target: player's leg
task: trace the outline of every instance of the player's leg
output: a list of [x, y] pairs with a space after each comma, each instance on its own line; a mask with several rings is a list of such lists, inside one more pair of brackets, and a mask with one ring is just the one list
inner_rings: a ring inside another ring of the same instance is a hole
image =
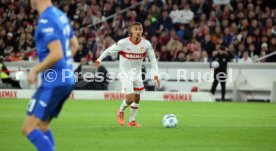
[[23, 125], [23, 133], [36, 147], [39, 151], [50, 151], [54, 150], [54, 141], [52, 133], [49, 127], [52, 117], [56, 117], [60, 111], [63, 104], [70, 94], [73, 87], [67, 86], [63, 87], [59, 87], [51, 88], [40, 87], [37, 91], [34, 96], [31, 100], [29, 104], [26, 118]]
[[[52, 100], [52, 101], [48, 103], [51, 104], [53, 107], [49, 111], [48, 113], [50, 117], [49, 120], [44, 121], [40, 122], [39, 127], [42, 132], [49, 138], [53, 146], [55, 146], [54, 138], [53, 135], [52, 131], [50, 127], [51, 119], [52, 121], [53, 117], [57, 118], [59, 114], [62, 109], [63, 105], [67, 99], [70, 95], [74, 87], [72, 86], [62, 86], [64, 87], [59, 87], [55, 89], [55, 93], [52, 98], [55, 98], [50, 100]], [[59, 99], [54, 99], [57, 98]], [[53, 102], [55, 103], [52, 103]]]
[[[30, 141], [39, 151], [49, 150], [50, 151], [54, 150], [54, 148], [51, 142], [40, 129], [39, 126], [43, 120], [41, 119], [44, 115], [45, 109], [46, 111], [47, 102], [49, 99], [49, 94], [52, 90], [47, 88], [41, 87], [40, 86], [30, 101], [28, 107], [26, 116], [23, 124], [22, 131], [23, 133]], [[45, 118], [44, 121], [49, 121], [47, 120], [51, 118]]]
[[117, 120], [120, 125], [123, 126], [125, 122], [124, 119], [124, 112], [127, 107], [131, 104], [132, 104], [132, 103], [134, 99], [134, 93], [130, 93], [132, 94], [127, 94], [126, 93], [125, 98], [120, 106], [119, 110], [117, 112]]
[[134, 101], [134, 95], [133, 84], [131, 80], [127, 79], [123, 79], [122, 81], [121, 79], [122, 87], [122, 91], [125, 95], [125, 99], [123, 100], [121, 105], [120, 106], [120, 107], [117, 112], [117, 119], [118, 123], [122, 126], [124, 125], [124, 112], [127, 107]]
[[226, 80], [224, 79], [220, 82], [221, 84], [221, 94], [222, 98], [221, 98], [223, 102], [225, 99], [225, 94]]
[[134, 97], [133, 82], [131, 80], [127, 79], [123, 79], [122, 81], [121, 79], [122, 87], [122, 93], [126, 94], [125, 95], [125, 98], [122, 103], [119, 109], [120, 112], [124, 112], [127, 107], [134, 101]]
[[211, 92], [214, 96], [218, 83], [218, 81], [215, 77], [212, 85]]
[[24, 123], [22, 129], [23, 134], [27, 137], [32, 144], [36, 147], [38, 151], [54, 151], [54, 147], [52, 144], [51, 140], [47, 137], [45, 137], [46, 135], [40, 130], [39, 125], [41, 125], [41, 120], [33, 115], [27, 115], [25, 118]]
[[50, 125], [51, 119], [46, 121], [42, 121], [39, 119], [33, 116], [26, 116], [26, 119], [23, 125], [23, 132], [26, 137], [28, 133], [29, 134], [32, 130], [37, 129], [41, 130], [42, 133], [46, 136], [47, 136], [53, 146], [55, 146], [54, 142], [54, 138], [52, 132], [50, 128]]
[[140, 98], [140, 94], [135, 94], [134, 102], [130, 105], [130, 110], [129, 123], [134, 122], [136, 122], [136, 117], [139, 107]]
[[50, 119], [49, 120], [40, 122], [38, 126], [41, 131], [42, 131], [44, 135], [48, 137], [48, 138], [51, 142], [54, 147], [55, 145], [54, 139], [52, 131], [50, 127], [51, 120], [52, 118]]
[[144, 90], [144, 86], [143, 83], [141, 79], [137, 79], [139, 80], [135, 80], [133, 84], [134, 84], [134, 91], [135, 95], [133, 103], [130, 106], [130, 113], [129, 122], [128, 126], [142, 126], [136, 122], [136, 116], [139, 108], [140, 98], [140, 92], [141, 94]]
[[131, 105], [134, 100], [135, 96], [134, 97], [134, 93], [129, 93], [131, 94], [127, 94], [126, 93], [125, 98], [122, 103], [119, 109], [120, 112], [124, 112], [126, 108], [130, 105]]

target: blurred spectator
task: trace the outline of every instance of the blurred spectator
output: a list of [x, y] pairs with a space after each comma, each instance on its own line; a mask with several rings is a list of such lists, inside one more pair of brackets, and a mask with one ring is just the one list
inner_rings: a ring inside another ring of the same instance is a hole
[[180, 14], [179, 20], [180, 20], [179, 22], [183, 24], [187, 24], [187, 25], [192, 21], [194, 17], [194, 13], [190, 10], [190, 4], [187, 2], [185, 2], [181, 5], [183, 5], [183, 9], [179, 11], [179, 16]]
[[[80, 50], [74, 59], [77, 63], [84, 57], [92, 61], [111, 44], [128, 35], [128, 28], [130, 24], [136, 21], [143, 23], [145, 38], [153, 42], [160, 61], [176, 61], [180, 60], [191, 61], [204, 61], [206, 50], [209, 61], [217, 44], [225, 47], [231, 55], [231, 60], [238, 62], [242, 57], [243, 51], [248, 51], [249, 55], [251, 59], [269, 54], [275, 51], [276, 21], [276, 17], [275, 1], [261, 0], [254, 1], [252, 0], [231, 0], [230, 4], [222, 5], [216, 5], [210, 0], [149, 0], [136, 7], [132, 7], [142, 0], [103, 1], [91, 0], [70, 0], [60, 1], [54, 1], [55, 5], [63, 9], [70, 19], [76, 36], [80, 39], [81, 46]], [[14, 0], [11, 1], [3, 0], [0, 3], [0, 56], [4, 56], [6, 61], [27, 60], [36, 54], [29, 51], [35, 47], [33, 37], [39, 15], [30, 6], [30, 1]], [[188, 52], [181, 52], [183, 45], [188, 46]], [[264, 60], [268, 62], [276, 61], [275, 57], [271, 57]], [[118, 59], [117, 55], [106, 59], [112, 61]], [[128, 9], [128, 11], [121, 13], [123, 9]], [[195, 45], [196, 51], [193, 51]]]
[[172, 22], [175, 28], [177, 27], [180, 22], [180, 12], [178, 8], [178, 5], [177, 4], [173, 4], [173, 6], [171, 12], [170, 11], [169, 15], [172, 20]]
[[160, 26], [161, 30], [165, 29], [166, 31], [170, 31], [172, 29], [173, 25], [172, 19], [169, 17], [168, 10], [167, 12], [166, 10], [162, 12], [162, 17], [160, 22], [161, 26], [161, 28]]
[[161, 48], [161, 50], [160, 54], [158, 58], [158, 61], [170, 61], [171, 59], [171, 55], [168, 49], [167, 50], [167, 46], [163, 45]]
[[206, 51], [202, 51], [201, 53], [201, 57], [200, 62], [205, 62], [205, 63], [209, 62], [208, 57], [208, 55]]
[[193, 54], [193, 56], [195, 60], [196, 61], [200, 61], [201, 49], [201, 45], [194, 37], [189, 44], [188, 42], [187, 48], [188, 46], [188, 51]]
[[7, 47], [4, 42], [2, 38], [0, 38], [0, 56], [3, 57], [4, 57], [8, 54], [5, 53], [7, 48]]
[[250, 44], [248, 49], [249, 51], [249, 57], [253, 60], [255, 56], [259, 56], [258, 55], [256, 51], [255, 46], [254, 44]]
[[249, 56], [249, 52], [247, 51], [243, 51], [243, 54], [241, 59], [239, 59], [238, 63], [252, 63], [252, 60]]
[[268, 48], [268, 44], [264, 42], [265, 43], [262, 43], [261, 47], [261, 51], [265, 52], [266, 56], [269, 52]]
[[177, 56], [177, 57], [174, 61], [184, 62], [185, 60], [185, 53], [182, 51], [180, 51]]
[[207, 51], [208, 57], [209, 58], [211, 58], [213, 50], [215, 49], [215, 45], [211, 42], [211, 38], [210, 35], [206, 35], [204, 40], [202, 44], [200, 45], [202, 45], [202, 49], [206, 51]]
[[84, 65], [88, 65], [88, 62], [86, 58], [84, 57], [82, 57], [80, 61], [79, 65], [75, 71], [76, 72], [81, 73], [82, 69], [82, 68]]

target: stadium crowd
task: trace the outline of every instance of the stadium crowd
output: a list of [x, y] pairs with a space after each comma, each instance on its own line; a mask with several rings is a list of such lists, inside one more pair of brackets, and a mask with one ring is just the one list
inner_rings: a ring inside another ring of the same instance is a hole
[[[138, 21], [144, 25], [144, 35], [146, 39], [150, 40], [155, 51], [156, 55], [158, 61], [201, 62], [208, 62], [216, 50], [221, 49], [227, 53], [233, 62], [244, 62], [249, 63], [256, 59], [272, 52], [276, 51], [276, 12], [274, 0], [231, 0], [230, 4], [224, 5], [215, 5], [213, 0], [145, 0], [143, 4], [136, 5], [141, 1], [135, 0], [104, 0], [100, 1], [94, 0], [55, 0], [54, 4], [63, 10], [69, 17], [80, 43], [80, 50], [74, 58], [77, 63], [82, 59], [92, 63], [105, 49], [120, 39], [128, 36], [128, 26], [132, 23]], [[29, 6], [29, 1], [19, 0], [0, 0], [0, 56], [4, 57], [6, 61], [31, 60], [36, 60], [35, 52], [30, 50], [35, 47], [33, 37], [37, 22], [37, 13]], [[276, 62], [276, 57], [272, 57], [262, 60], [266, 62]], [[105, 59], [111, 61], [119, 59], [116, 54]], [[137, 6], [123, 13], [118, 12], [135, 5]], [[116, 13], [115, 18], [108, 18], [108, 17]]]

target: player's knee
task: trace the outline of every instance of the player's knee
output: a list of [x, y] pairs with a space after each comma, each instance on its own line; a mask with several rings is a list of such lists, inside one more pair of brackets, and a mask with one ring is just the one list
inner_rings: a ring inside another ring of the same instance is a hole
[[21, 133], [26, 136], [27, 135], [27, 131], [26, 127], [23, 126], [21, 130]]
[[22, 133], [26, 136], [30, 135], [28, 134], [30, 133], [35, 129], [36, 129], [40, 128], [38, 126], [40, 122], [41, 121], [37, 118], [33, 116], [27, 116], [25, 119], [24, 123], [22, 127]]
[[28, 136], [31, 131], [35, 129], [35, 127], [31, 125], [25, 124], [22, 126], [22, 134], [26, 136]]
[[140, 101], [140, 95], [135, 95], [135, 97], [134, 102], [138, 104]]
[[49, 129], [49, 125], [45, 124], [41, 124], [37, 127], [42, 131], [48, 131]]
[[133, 102], [135, 98], [134, 94], [127, 94], [126, 97], [126, 102], [130, 104], [131, 103]]

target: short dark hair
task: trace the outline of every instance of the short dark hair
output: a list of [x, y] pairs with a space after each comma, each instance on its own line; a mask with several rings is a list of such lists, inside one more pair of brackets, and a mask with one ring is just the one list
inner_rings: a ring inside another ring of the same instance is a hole
[[137, 26], [141, 26], [143, 25], [139, 22], [133, 22], [135, 23], [131, 24], [131, 28], [133, 26], [139, 25]]
[[131, 35], [132, 35], [131, 32], [131, 28], [134, 26], [141, 26], [143, 29], [143, 25], [139, 22], [136, 22], [132, 23], [129, 27], [128, 25], [128, 30], [130, 34]]

